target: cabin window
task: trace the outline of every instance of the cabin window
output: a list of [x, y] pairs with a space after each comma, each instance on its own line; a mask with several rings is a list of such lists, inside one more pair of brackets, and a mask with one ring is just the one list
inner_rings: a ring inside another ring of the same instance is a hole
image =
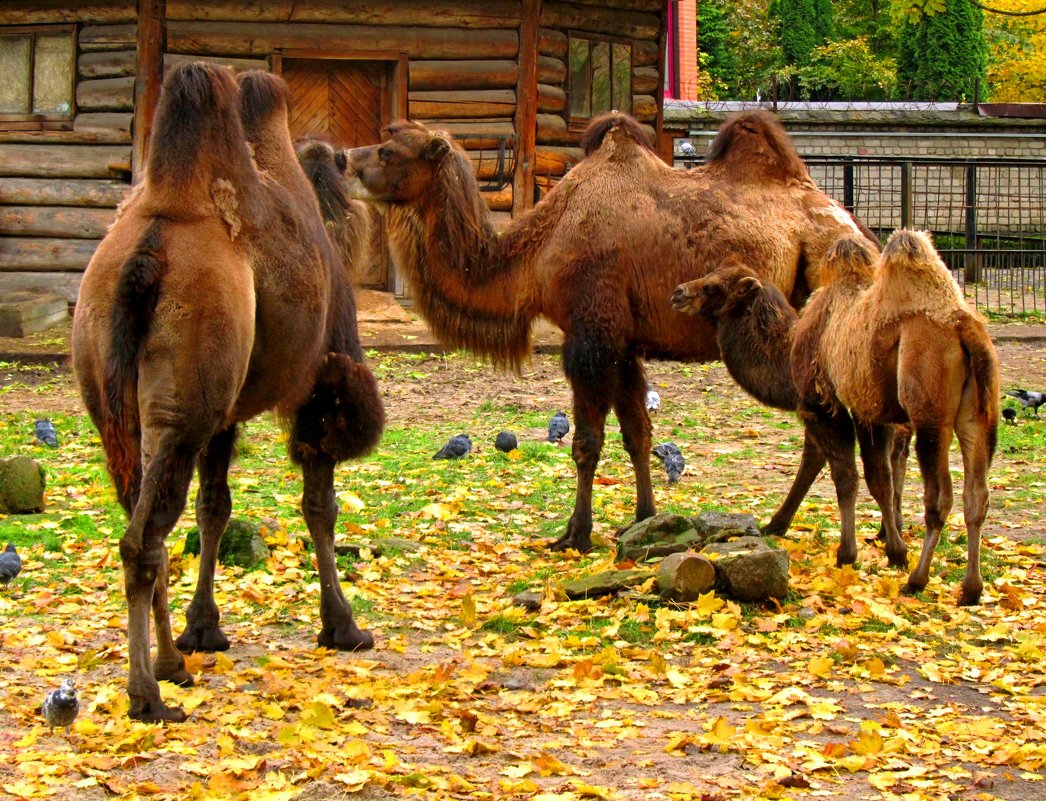
[[571, 33], [568, 38], [569, 80], [569, 121], [583, 126], [592, 118], [611, 110], [615, 110], [632, 113], [632, 43]]
[[10, 130], [58, 129], [70, 127], [74, 113], [75, 31], [74, 26], [42, 26], [38, 27], [0, 28], [0, 75], [5, 76], [0, 83], [0, 127]]

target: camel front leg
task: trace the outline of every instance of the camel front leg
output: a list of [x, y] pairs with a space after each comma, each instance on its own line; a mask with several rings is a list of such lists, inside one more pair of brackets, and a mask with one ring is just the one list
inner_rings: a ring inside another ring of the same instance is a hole
[[855, 434], [852, 420], [848, 412], [839, 412], [833, 415], [824, 410], [818, 410], [804, 413], [803, 417], [807, 432], [812, 437], [829, 464], [840, 511], [840, 541], [836, 561], [838, 567], [856, 562], [858, 552], [855, 531], [855, 510], [858, 485], [858, 476], [854, 452]]
[[196, 512], [200, 538], [199, 574], [193, 598], [186, 612], [186, 628], [177, 640], [177, 648], [184, 653], [225, 651], [229, 648], [229, 640], [219, 627], [220, 612], [214, 600], [213, 590], [219, 547], [231, 513], [231, 497], [227, 480], [228, 471], [236, 438], [236, 427], [232, 426], [214, 436], [201, 454], [198, 462], [199, 486], [196, 501]]
[[354, 619], [350, 606], [341, 589], [334, 551], [334, 529], [337, 513], [337, 505], [334, 494], [334, 475], [335, 461], [323, 452], [315, 451], [302, 462], [304, 489], [302, 503], [303, 513], [315, 546], [321, 589], [320, 611], [322, 627], [317, 639], [321, 647], [350, 651], [370, 649], [375, 645], [372, 634], [359, 628]]
[[898, 529], [895, 490], [896, 486], [892, 472], [891, 462], [895, 448], [893, 427], [888, 425], [867, 425], [859, 424], [857, 430], [866, 483], [873, 497], [879, 505], [882, 517], [882, 529], [885, 534], [885, 548], [890, 567], [907, 569], [907, 547]]
[[565, 533], [548, 547], [553, 551], [575, 550], [579, 553], [585, 553], [592, 549], [591, 533], [592, 529], [592, 491], [595, 474], [604, 441], [606, 416], [609, 410], [609, 405], [603, 390], [575, 384], [573, 390], [573, 408], [575, 420], [575, 432], [572, 443], [572, 457], [576, 465], [577, 483], [575, 506]]
[[827, 460], [812, 436], [808, 431], [804, 431], [804, 443], [799, 467], [788, 494], [767, 525], [763, 527], [761, 533], [765, 535], [774, 536], [786, 534], [800, 505], [808, 493], [810, 487], [826, 464]]
[[651, 438], [651, 424], [645, 401], [647, 383], [642, 365], [637, 358], [624, 361], [620, 370], [620, 378], [614, 403], [614, 407], [620, 423], [624, 447], [630, 458], [636, 478], [636, 500], [635, 523], [656, 515], [650, 470]]
[[915, 447], [924, 485], [925, 536], [917, 565], [909, 576], [906, 591], [913, 593], [923, 590], [927, 586], [932, 558], [953, 503], [952, 484], [949, 470], [948, 453], [951, 437], [951, 429], [936, 427], [917, 427]]

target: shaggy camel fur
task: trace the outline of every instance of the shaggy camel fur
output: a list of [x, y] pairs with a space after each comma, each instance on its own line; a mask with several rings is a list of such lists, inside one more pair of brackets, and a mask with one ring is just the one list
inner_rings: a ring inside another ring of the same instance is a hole
[[[800, 393], [793, 376], [792, 359], [793, 336], [798, 316], [775, 286], [761, 283], [754, 272], [741, 264], [727, 264], [704, 277], [680, 285], [672, 295], [673, 306], [679, 311], [706, 316], [714, 325], [723, 361], [734, 380], [757, 400], [772, 407], [788, 411], [800, 411]], [[844, 508], [857, 483], [853, 454], [855, 431], [850, 414], [832, 399], [826, 404], [812, 403], [803, 411], [804, 443], [799, 468], [788, 495], [762, 532], [774, 535], [786, 533], [797, 510], [817, 476], [829, 460], [840, 506]], [[895, 438], [892, 456], [893, 502], [898, 522], [910, 433], [900, 426], [902, 436]], [[841, 544], [836, 556], [838, 565], [853, 563], [857, 554], [856, 535], [852, 518], [841, 527]], [[879, 486], [879, 476], [868, 476], [868, 486]], [[862, 249], [867, 259], [869, 282], [872, 252]], [[887, 539], [885, 526], [880, 532], [880, 538]], [[866, 470], [876, 467], [865, 460]]]
[[328, 235], [340, 254], [352, 281], [352, 271], [365, 264], [370, 256], [371, 222], [372, 209], [366, 203], [351, 198], [345, 176], [346, 162], [345, 152], [320, 139], [305, 137], [295, 141], [294, 146], [300, 163], [316, 194]]
[[[859, 428], [873, 431], [867, 447], [881, 469], [889, 470], [889, 435], [877, 436], [891, 424], [906, 423], [914, 430], [916, 453], [924, 483], [925, 536], [920, 557], [906, 584], [911, 593], [926, 587], [933, 553], [953, 503], [948, 453], [953, 431], [958, 437], [964, 465], [963, 504], [968, 543], [968, 562], [959, 597], [960, 605], [978, 604], [983, 586], [980, 570], [981, 529], [988, 507], [987, 473], [995, 447], [999, 417], [999, 377], [997, 359], [983, 319], [968, 309], [960, 291], [925, 233], [902, 230], [893, 233], [878, 261], [875, 279], [869, 286], [863, 248], [852, 240], [843, 240], [824, 264], [826, 287], [812, 298], [796, 329], [792, 366], [803, 396], [825, 404], [836, 398], [853, 416]], [[893, 516], [893, 506], [877, 495], [887, 531], [887, 551], [892, 565], [907, 567], [907, 552]], [[799, 378], [797, 365], [807, 365], [806, 378]]]
[[563, 368], [572, 388], [575, 431], [571, 452], [578, 472], [576, 502], [565, 533], [550, 547], [586, 551], [591, 548], [593, 479], [604, 441], [606, 415], [614, 408], [636, 476], [636, 520], [655, 514], [649, 462], [651, 426], [644, 402], [646, 387], [642, 358], [712, 361], [719, 356], [713, 329], [704, 318], [675, 315], [667, 298], [676, 285], [714, 269], [730, 254], [738, 254], [798, 305], [819, 282], [818, 265], [824, 252], [839, 236], [862, 232], [850, 215], [816, 187], [780, 125], [770, 114], [749, 111], [727, 122], [713, 143], [707, 164], [687, 172], [673, 170], [653, 153], [640, 126], [628, 116], [614, 112], [594, 121], [582, 139], [587, 156], [531, 211], [497, 234], [465, 153], [447, 135], [408, 121], [392, 124], [388, 142], [349, 151], [349, 176], [356, 196], [385, 206], [394, 256], [414, 289], [416, 306], [440, 338], [510, 366], [529, 357], [531, 324], [539, 315], [548, 318], [564, 331]]
[[[290, 423], [290, 453], [304, 473], [303, 511], [315, 544], [321, 584], [321, 645], [346, 649], [372, 647], [372, 635], [359, 629], [340, 587], [333, 549], [335, 463], [371, 450], [381, 435], [383, 411], [378, 389], [359, 346], [353, 297], [339, 259], [325, 233], [315, 196], [294, 155], [286, 123], [286, 88], [279, 79], [264, 73], [244, 73], [239, 86], [228, 69], [197, 63], [179, 66], [167, 77], [158, 107], [144, 182], [127, 202], [86, 268], [73, 325], [73, 361], [84, 403], [100, 433], [118, 497], [130, 519], [120, 543], [128, 608], [130, 717], [151, 721], [185, 719], [184, 711], [163, 704], [157, 679], [192, 684], [180, 651], [227, 649], [212, 586], [217, 551], [231, 508], [227, 475], [238, 423], [276, 407]], [[168, 557], [164, 542], [184, 508], [194, 462], [200, 471], [196, 510], [202, 541], [199, 583], [176, 648], [167, 605]], [[150, 666], [150, 606], [157, 633], [157, 660]]]

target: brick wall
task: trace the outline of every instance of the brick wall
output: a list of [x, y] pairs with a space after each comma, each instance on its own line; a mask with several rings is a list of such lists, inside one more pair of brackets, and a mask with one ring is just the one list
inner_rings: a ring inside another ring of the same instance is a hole
[[685, 101], [697, 101], [696, 91], [698, 72], [697, 41], [697, 0], [679, 0], [677, 7], [679, 34], [678, 48], [679, 54], [678, 72], [680, 100]]

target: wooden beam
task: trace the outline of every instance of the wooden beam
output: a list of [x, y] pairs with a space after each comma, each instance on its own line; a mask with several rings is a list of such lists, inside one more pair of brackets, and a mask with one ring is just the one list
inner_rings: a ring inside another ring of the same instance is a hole
[[518, 24], [519, 3], [515, 0], [485, 0], [478, 2], [467, 0], [398, 0], [392, 3], [363, 0], [168, 0], [168, 21], [201, 21], [344, 24], [386, 26], [450, 27], [480, 29], [515, 29]]
[[0, 175], [9, 176], [37, 177], [104, 178], [112, 178], [115, 171], [119, 171], [130, 159], [130, 146], [104, 145], [91, 146], [54, 144], [31, 145], [21, 144], [2, 144], [0, 148]]
[[33, 237], [0, 237], [0, 271], [52, 272], [83, 271], [98, 245], [100, 240], [43, 238]]
[[110, 208], [94, 208], [47, 206], [6, 206], [0, 206], [0, 235], [12, 236], [54, 237], [68, 239], [99, 239], [104, 236], [115, 215], [115, 210]]
[[131, 142], [131, 134], [133, 118], [133, 113], [107, 112], [97, 112], [93, 113], [79, 113], [74, 120], [74, 131], [86, 133], [91, 132], [117, 133], [122, 134], [122, 141]]
[[560, 87], [543, 84], [536, 84], [537, 100], [537, 110], [541, 113], [558, 113], [564, 111], [567, 106], [567, 99], [565, 91]]
[[78, 109], [89, 111], [131, 111], [134, 107], [135, 85], [135, 76], [125, 76], [92, 80], [83, 80], [78, 83], [76, 89], [76, 101]]
[[534, 158], [536, 135], [538, 51], [538, 21], [542, 12], [542, 0], [522, 0], [519, 36], [519, 76], [516, 90], [517, 104], [515, 113], [516, 141], [516, 167], [513, 179], [513, 197], [512, 212], [515, 217], [534, 206]]
[[411, 60], [409, 67], [409, 85], [411, 91], [426, 90], [506, 89], [514, 89], [517, 83], [517, 66], [513, 59], [499, 60]]
[[172, 69], [182, 63], [202, 61], [218, 65], [231, 67], [236, 72], [242, 72], [252, 70], [258, 70], [269, 71], [269, 65], [267, 59], [255, 59], [227, 58], [216, 56], [207, 56], [172, 54], [168, 53], [164, 55], [164, 70], [165, 74]]
[[409, 92], [409, 115], [411, 119], [464, 119], [502, 117], [507, 118], [512, 116], [516, 108], [516, 100], [513, 90], [474, 90], [476, 91]]
[[0, 177], [0, 195], [5, 203], [22, 206], [65, 206], [107, 208], [114, 209], [123, 200], [130, 188], [127, 183], [111, 180], [68, 179], [44, 179], [9, 177]]
[[78, 75], [83, 79], [107, 78], [133, 76], [135, 72], [136, 53], [132, 50], [124, 51], [106, 51], [82, 53], [78, 60]]
[[655, 134], [655, 149], [661, 153], [663, 159], [670, 165], [675, 162], [670, 140], [666, 145], [663, 134], [664, 109], [664, 73], [666, 56], [667, 38], [668, 10], [665, 6], [660, 13], [660, 30], [658, 40], [658, 57], [656, 67], [658, 74], [658, 79], [654, 94], [656, 109], [656, 117], [654, 122]]
[[80, 29], [79, 44], [81, 51], [90, 52], [100, 51], [133, 50], [136, 46], [136, 34], [137, 26], [133, 24], [124, 24], [120, 25], [87, 25]]
[[555, 29], [585, 31], [607, 35], [621, 36], [629, 38], [655, 41], [659, 30], [659, 19], [657, 14], [615, 9], [604, 6], [581, 7], [575, 3], [559, 2], [555, 0], [545, 0], [542, 9], [542, 24]]
[[153, 119], [163, 80], [164, 58], [166, 47], [166, 0], [138, 0], [137, 63], [134, 91], [134, 105], [135, 117], [133, 131], [133, 145], [131, 161], [133, 182], [137, 183], [143, 175], [147, 158], [149, 137], [151, 133]]
[[97, 24], [133, 22], [135, 17], [135, 0], [78, 0], [74, 2], [67, 0], [33, 0], [33, 2], [5, 2], [0, 9], [0, 25], [27, 25], [67, 23], [73, 22]]
[[74, 131], [0, 131], [0, 143], [43, 144], [130, 144], [130, 139], [129, 133], [114, 130], [102, 131], [77, 131], [74, 126]]
[[65, 298], [71, 304], [75, 304], [82, 277], [82, 272], [30, 272], [20, 271], [10, 272], [4, 271], [3, 262], [3, 249], [0, 245], [0, 293], [28, 290], [41, 290], [49, 294], [56, 294]]

